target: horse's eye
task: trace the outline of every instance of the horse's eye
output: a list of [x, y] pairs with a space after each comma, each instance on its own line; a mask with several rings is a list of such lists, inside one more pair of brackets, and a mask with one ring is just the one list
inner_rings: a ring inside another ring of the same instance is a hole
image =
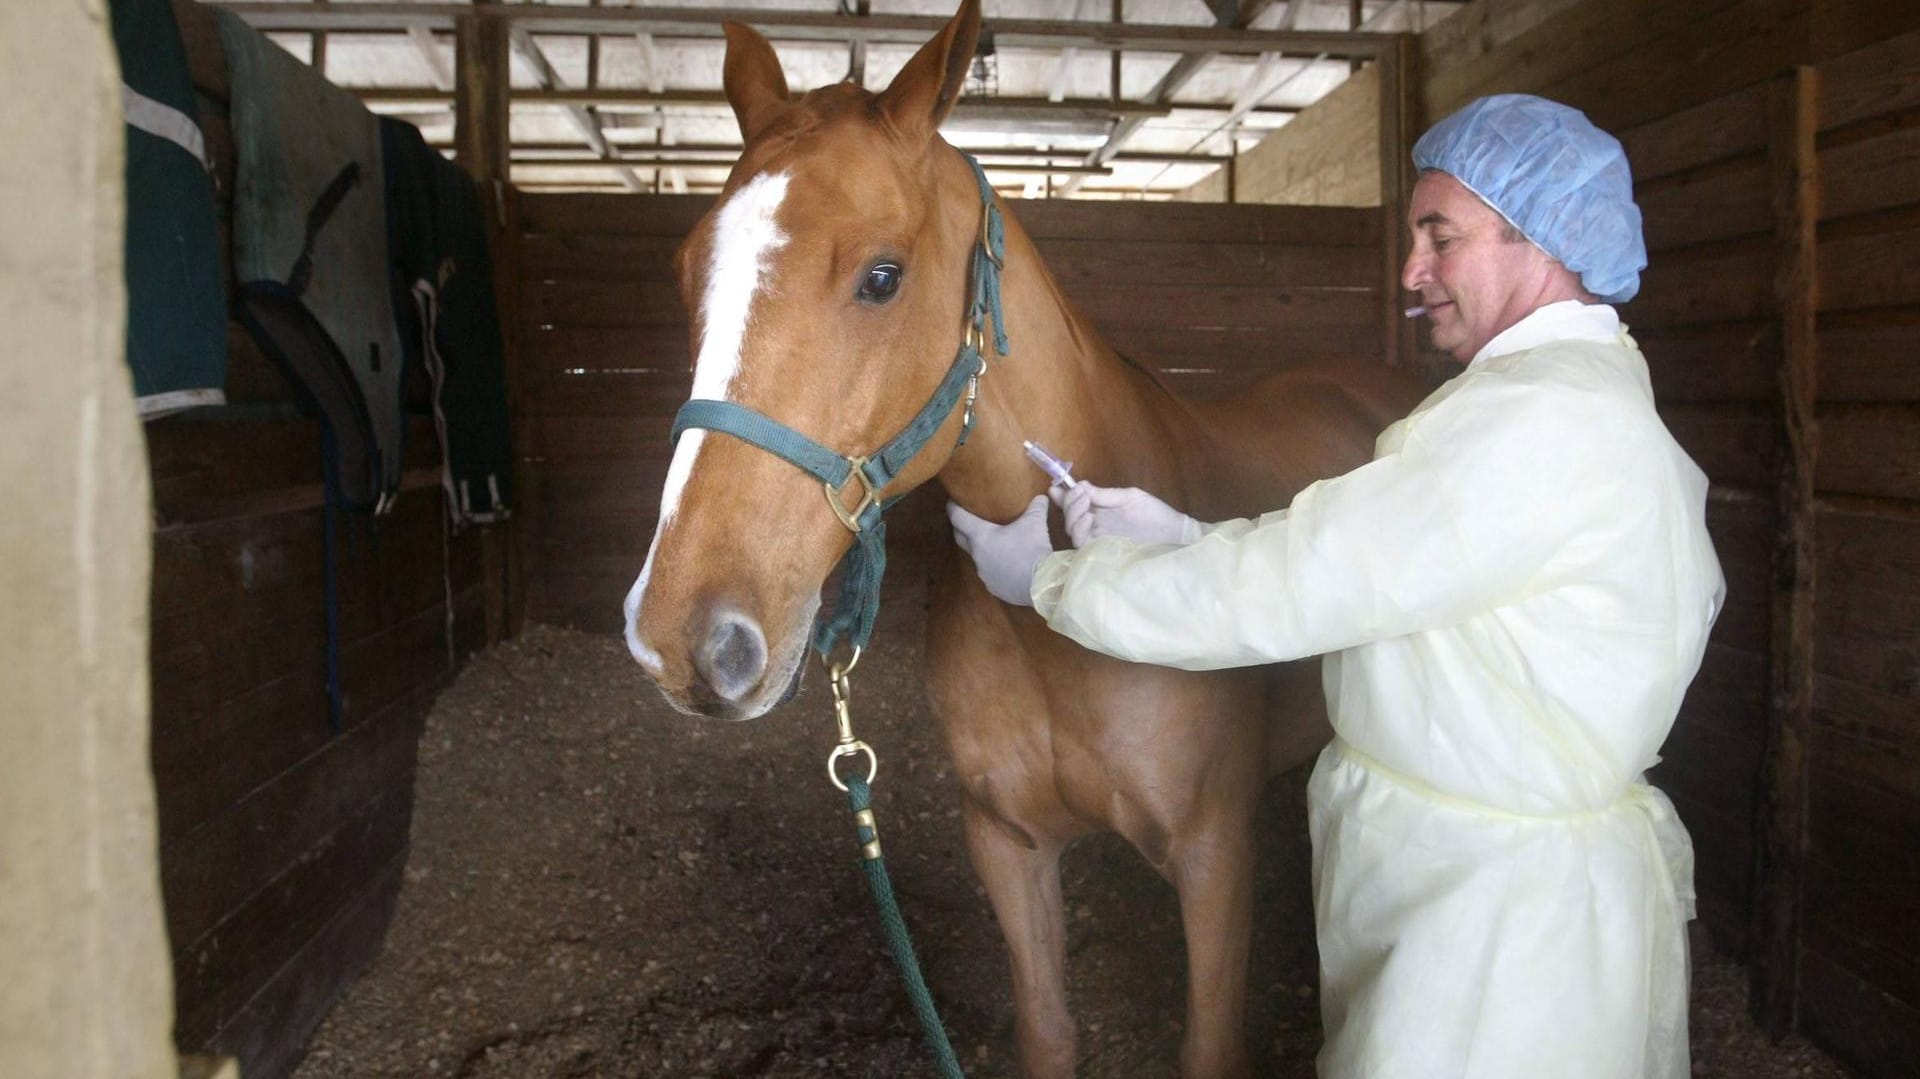
[[856, 294], [861, 301], [877, 304], [889, 301], [896, 294], [904, 271], [899, 265], [888, 262], [881, 262], [870, 268]]

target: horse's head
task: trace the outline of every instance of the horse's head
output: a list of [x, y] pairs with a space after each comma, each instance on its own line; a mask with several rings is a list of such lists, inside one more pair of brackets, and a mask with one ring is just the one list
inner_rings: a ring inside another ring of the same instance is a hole
[[[960, 343], [970, 258], [981, 217], [981, 197], [970, 172], [936, 132], [960, 92], [979, 32], [978, 0], [966, 0], [953, 20], [877, 95], [845, 82], [790, 100], [778, 59], [762, 36], [728, 23], [724, 83], [746, 145], [715, 207], [698, 223], [677, 254], [680, 288], [693, 322], [693, 399], [734, 402], [845, 456], [870, 453], [902, 429], [941, 383]], [[632, 653], [678, 709], [744, 720], [765, 713], [797, 684], [823, 582], [855, 538], [836, 513], [822, 482], [770, 452], [726, 432], [696, 428], [681, 433], [671, 458], [652, 546], [626, 601], [626, 638]], [[931, 478], [952, 450], [962, 417], [957, 408], [886, 490], [895, 495]], [[855, 481], [839, 497], [851, 508], [861, 493]]]

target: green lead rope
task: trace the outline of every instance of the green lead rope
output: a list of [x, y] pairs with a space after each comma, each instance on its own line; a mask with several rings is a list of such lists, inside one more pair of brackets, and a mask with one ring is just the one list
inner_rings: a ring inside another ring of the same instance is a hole
[[907, 988], [911, 1003], [920, 1021], [926, 1040], [944, 1079], [964, 1079], [963, 1073], [941, 1022], [917, 961], [908, 931], [895, 899], [880, 851], [880, 846], [871, 808], [871, 791], [864, 777], [854, 776], [846, 782], [850, 804], [855, 815], [862, 852], [862, 865], [881, 917], [896, 966]]

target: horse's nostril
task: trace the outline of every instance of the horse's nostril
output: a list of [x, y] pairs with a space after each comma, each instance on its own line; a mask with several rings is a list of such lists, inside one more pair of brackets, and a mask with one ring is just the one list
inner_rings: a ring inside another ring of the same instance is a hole
[[698, 652], [697, 665], [708, 685], [720, 696], [729, 701], [739, 701], [759, 682], [766, 668], [767, 652], [764, 637], [756, 624], [728, 615], [716, 621]]

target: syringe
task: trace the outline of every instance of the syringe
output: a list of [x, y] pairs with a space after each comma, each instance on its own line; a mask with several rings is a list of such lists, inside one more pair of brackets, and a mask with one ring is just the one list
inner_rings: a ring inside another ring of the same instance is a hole
[[1077, 482], [1070, 473], [1070, 465], [1061, 461], [1048, 452], [1044, 447], [1032, 441], [1023, 441], [1023, 449], [1027, 457], [1046, 473], [1054, 483], [1070, 488], [1076, 487]]

